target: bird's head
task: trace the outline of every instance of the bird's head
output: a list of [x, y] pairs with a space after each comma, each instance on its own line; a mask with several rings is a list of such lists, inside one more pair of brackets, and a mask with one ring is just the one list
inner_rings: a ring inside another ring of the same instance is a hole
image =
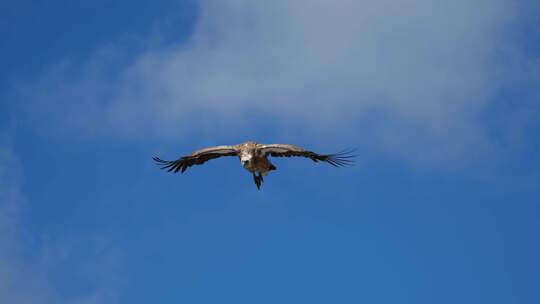
[[243, 167], [244, 165], [244, 167], [251, 162], [252, 158], [253, 157], [251, 153], [242, 153], [240, 156], [240, 160]]

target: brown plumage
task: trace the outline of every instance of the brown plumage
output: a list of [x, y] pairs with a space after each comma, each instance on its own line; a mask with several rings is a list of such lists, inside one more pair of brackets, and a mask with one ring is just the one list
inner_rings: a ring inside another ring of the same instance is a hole
[[177, 173], [179, 170], [182, 173], [189, 167], [202, 164], [209, 160], [217, 158], [223, 156], [237, 156], [237, 150], [232, 146], [217, 146], [215, 147], [210, 147], [198, 150], [194, 152], [190, 155], [181, 157], [179, 159], [172, 161], [166, 161], [161, 159], [157, 157], [153, 157], [154, 161], [161, 166], [162, 169], [167, 169], [168, 172], [172, 172]]
[[336, 167], [348, 166], [353, 164], [354, 155], [351, 155], [352, 150], [339, 152], [334, 154], [320, 154], [287, 144], [259, 144], [253, 141], [249, 141], [238, 145], [210, 147], [198, 150], [187, 156], [184, 156], [172, 161], [163, 160], [157, 157], [152, 158], [163, 169], [175, 173], [179, 171], [182, 173], [190, 167], [194, 165], [200, 165], [209, 160], [225, 156], [238, 156], [243, 167], [247, 170], [252, 173], [254, 181], [259, 190], [263, 182], [263, 176], [267, 175], [269, 171], [276, 170], [276, 167], [268, 160], [268, 156], [277, 157], [303, 157], [308, 158], [316, 162], [326, 162]]

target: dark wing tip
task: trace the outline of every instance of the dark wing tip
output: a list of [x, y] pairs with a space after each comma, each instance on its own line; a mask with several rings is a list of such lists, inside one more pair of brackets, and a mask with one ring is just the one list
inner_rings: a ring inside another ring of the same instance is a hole
[[161, 158], [157, 157], [153, 157], [152, 159], [154, 160], [156, 164], [160, 166], [164, 166], [174, 163], [174, 161], [170, 161], [162, 160]]
[[155, 156], [151, 158], [157, 163], [155, 164], [164, 164], [168, 162], [164, 160], [163, 160], [158, 157]]
[[354, 165], [354, 158], [358, 156], [354, 154], [353, 153], [358, 149], [346, 149], [339, 152], [332, 154], [327, 155], [323, 155], [321, 159], [320, 160], [327, 162], [333, 166], [336, 167], [343, 167], [350, 166]]
[[182, 173], [187, 169], [187, 165], [182, 158], [174, 161], [169, 161], [163, 160], [158, 157], [151, 158], [155, 161], [156, 165], [160, 166], [161, 169], [167, 169], [168, 172], [174, 171], [174, 173], [177, 173], [180, 169]]

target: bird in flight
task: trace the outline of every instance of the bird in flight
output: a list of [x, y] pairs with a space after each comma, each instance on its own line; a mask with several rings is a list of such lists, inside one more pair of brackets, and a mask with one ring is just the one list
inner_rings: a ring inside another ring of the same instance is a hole
[[200, 165], [212, 159], [227, 156], [235, 156], [239, 157], [242, 166], [253, 175], [253, 179], [259, 191], [263, 181], [263, 177], [276, 168], [267, 157], [303, 157], [308, 158], [316, 162], [325, 162], [336, 167], [340, 167], [352, 165], [355, 155], [352, 155], [353, 150], [339, 152], [334, 154], [320, 154], [300, 148], [296, 146], [287, 144], [260, 144], [253, 141], [248, 141], [241, 144], [235, 145], [226, 145], [204, 148], [196, 151], [189, 155], [171, 161], [163, 160], [158, 157], [153, 157], [153, 159], [161, 168], [171, 172], [177, 173], [179, 170], [182, 174], [188, 168], [194, 165]]

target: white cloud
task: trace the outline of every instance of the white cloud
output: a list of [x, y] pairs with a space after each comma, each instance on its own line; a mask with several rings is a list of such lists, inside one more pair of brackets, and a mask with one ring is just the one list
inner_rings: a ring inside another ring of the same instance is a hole
[[131, 65], [116, 65], [113, 57], [122, 55], [122, 50], [111, 48], [97, 53], [92, 61], [82, 65], [60, 65], [38, 83], [26, 88], [26, 96], [32, 100], [32, 115], [43, 115], [41, 120], [87, 134], [127, 137], [166, 135], [177, 139], [196, 130], [233, 132], [247, 126], [260, 125], [277, 127], [279, 136], [287, 138], [295, 130], [304, 137], [316, 134], [327, 138], [341, 133], [351, 141], [413, 160], [441, 160], [464, 159], [493, 152], [487, 128], [480, 117], [500, 88], [500, 66], [492, 56], [506, 42], [501, 30], [515, 17], [512, 1], [504, 0], [399, 0], [339, 1], [311, 0], [283, 1], [209, 0], [201, 2], [199, 20], [188, 42], [161, 48], [152, 48], [138, 55]]
[[[21, 211], [27, 203], [21, 191], [21, 165], [13, 151], [4, 145], [0, 145], [0, 303], [36, 304], [63, 303], [117, 303], [118, 298], [120, 254], [119, 250], [104, 238], [85, 235], [77, 235], [72, 239], [37, 236], [30, 235], [21, 220]], [[85, 292], [65, 292], [60, 285], [67, 280], [78, 280], [85, 283]]]

